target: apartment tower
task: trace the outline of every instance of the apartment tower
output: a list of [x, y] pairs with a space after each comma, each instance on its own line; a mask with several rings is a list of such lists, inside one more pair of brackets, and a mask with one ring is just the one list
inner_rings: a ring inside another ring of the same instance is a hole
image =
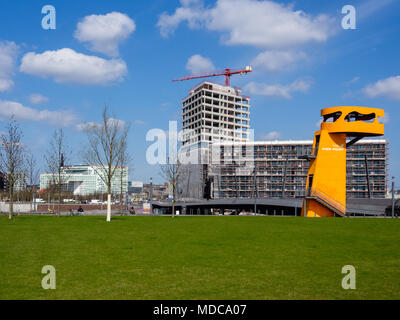
[[202, 198], [207, 197], [207, 188], [210, 184], [208, 173], [209, 150], [212, 143], [235, 142], [239, 144], [250, 140], [250, 98], [241, 94], [241, 89], [223, 85], [209, 81], [204, 81], [189, 91], [189, 95], [182, 100], [182, 147], [181, 152], [189, 153], [192, 160], [194, 160], [188, 167], [188, 173], [184, 183], [182, 183], [181, 196], [185, 198]]
[[209, 143], [227, 141], [244, 142], [249, 140], [250, 118], [250, 98], [241, 94], [241, 89], [237, 88], [229, 87], [209, 81], [204, 81], [189, 91], [189, 95], [182, 100], [182, 122], [183, 138], [182, 145], [184, 148], [203, 147], [207, 148]]

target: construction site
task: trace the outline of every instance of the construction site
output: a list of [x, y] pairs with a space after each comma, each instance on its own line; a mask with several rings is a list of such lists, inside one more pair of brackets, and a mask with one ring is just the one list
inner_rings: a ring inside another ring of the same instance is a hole
[[[235, 146], [240, 148], [242, 144], [216, 144], [220, 147], [221, 160], [219, 164], [212, 163], [209, 167], [210, 174], [213, 178], [213, 199], [227, 198], [280, 197], [291, 197], [300, 198], [305, 196], [306, 181], [309, 164], [307, 160], [300, 158], [305, 155], [311, 154], [312, 146], [312, 140], [308, 141], [261, 141], [245, 143], [247, 147], [252, 149], [254, 156], [250, 165], [243, 161], [240, 166], [232, 161], [224, 161]], [[387, 192], [388, 160], [388, 142], [383, 139], [369, 139], [358, 142], [347, 149], [347, 198], [385, 198]], [[240, 175], [239, 168], [253, 165], [253, 169], [250, 175]]]
[[[248, 66], [240, 70], [226, 69], [219, 71], [187, 76], [173, 81], [182, 81], [220, 76], [225, 76], [225, 84], [218, 84], [207, 79], [193, 87], [182, 101], [182, 124], [183, 138], [181, 152], [194, 153], [197, 161], [187, 165], [189, 173], [181, 180], [177, 199], [190, 206], [190, 202], [198, 202], [199, 206], [189, 212], [196, 214], [204, 205], [200, 202], [213, 200], [215, 208], [229, 208], [229, 201], [248, 203], [247, 199], [255, 199], [261, 209], [261, 204], [269, 199], [302, 199], [306, 196], [307, 176], [310, 169], [310, 156], [313, 151], [313, 140], [254, 141], [250, 124], [250, 97], [243, 95], [241, 89], [230, 85], [231, 75], [252, 73], [252, 68]], [[360, 204], [363, 199], [371, 205], [376, 200], [381, 199], [380, 204], [385, 207], [388, 193], [389, 143], [385, 138], [373, 139], [368, 136], [368, 139], [353, 141], [346, 149], [346, 178], [345, 193], [347, 199], [354, 199], [353, 203]], [[246, 208], [252, 212], [257, 213], [251, 200]], [[297, 208], [291, 211], [297, 215]], [[295, 208], [302, 206], [296, 203]], [[375, 213], [383, 209], [375, 209]], [[266, 211], [269, 205], [265, 204]]]

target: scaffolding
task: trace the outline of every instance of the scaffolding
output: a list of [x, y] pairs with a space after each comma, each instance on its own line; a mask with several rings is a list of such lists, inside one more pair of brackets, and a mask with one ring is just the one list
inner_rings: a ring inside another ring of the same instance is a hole
[[[232, 144], [220, 144], [220, 162], [211, 164], [208, 169], [208, 174], [214, 177], [213, 197], [217, 199], [230, 198], [251, 198], [255, 196], [268, 198], [272, 197], [288, 197], [297, 198], [304, 197], [307, 175], [309, 167], [309, 161], [299, 158], [305, 155], [311, 155], [312, 141], [292, 141], [288, 142], [278, 141], [274, 142], [253, 142], [253, 171], [244, 175], [240, 173], [240, 169], [246, 167], [248, 163], [240, 163], [233, 161], [225, 161], [226, 158], [231, 159], [232, 149]], [[382, 139], [377, 140], [367, 139], [349, 147], [347, 151], [347, 198], [366, 198], [370, 196], [374, 198], [385, 198], [387, 191], [389, 143]], [[366, 170], [365, 155], [367, 159], [368, 175]], [[369, 181], [370, 193], [368, 191], [368, 177]]]

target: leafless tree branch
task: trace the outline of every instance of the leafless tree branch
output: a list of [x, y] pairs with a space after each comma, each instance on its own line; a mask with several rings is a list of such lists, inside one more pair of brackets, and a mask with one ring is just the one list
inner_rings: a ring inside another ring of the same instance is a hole
[[13, 213], [13, 202], [15, 182], [19, 179], [17, 175], [24, 171], [25, 167], [25, 163], [24, 159], [25, 153], [24, 147], [21, 141], [23, 136], [22, 132], [19, 125], [12, 116], [6, 127], [5, 133], [1, 134], [0, 141], [0, 169], [4, 174], [8, 183], [10, 200], [9, 207], [9, 219], [12, 219]]
[[[82, 156], [84, 162], [88, 165], [92, 166], [95, 171], [100, 177], [106, 186], [108, 195], [111, 195], [112, 191], [112, 180], [115, 174], [116, 169], [121, 166], [121, 154], [126, 151], [127, 137], [129, 129], [129, 125], [122, 124], [122, 123], [109, 115], [107, 106], [105, 106], [102, 115], [102, 124], [92, 124], [86, 128], [86, 132], [88, 139], [88, 145]], [[110, 218], [110, 207], [108, 204], [107, 211], [107, 222]]]

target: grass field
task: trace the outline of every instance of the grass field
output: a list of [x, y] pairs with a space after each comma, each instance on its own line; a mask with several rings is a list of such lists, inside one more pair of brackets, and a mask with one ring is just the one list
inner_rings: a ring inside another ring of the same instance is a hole
[[[353, 219], [331, 218], [314, 219], [281, 217], [164, 217], [114, 217], [111, 223], [105, 223], [105, 217], [73, 217], [19, 216], [10, 222], [4, 215], [0, 220], [0, 299], [400, 299], [400, 219]], [[355, 265], [357, 273], [357, 290], [342, 290], [342, 265]], [[52, 265], [56, 268], [57, 290], [44, 290], [41, 286], [43, 265]]]

